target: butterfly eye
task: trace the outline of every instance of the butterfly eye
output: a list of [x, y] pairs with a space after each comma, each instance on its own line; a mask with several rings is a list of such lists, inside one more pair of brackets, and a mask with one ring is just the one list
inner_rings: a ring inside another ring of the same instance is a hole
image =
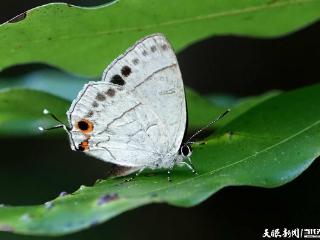
[[77, 123], [77, 126], [81, 131], [82, 132], [85, 134], [89, 134], [91, 131], [92, 133], [93, 127], [92, 121], [91, 123], [90, 121], [86, 119], [83, 119]]
[[190, 157], [192, 153], [192, 151], [191, 146], [187, 145], [183, 145], [180, 150], [180, 151], [182, 155], [182, 156], [186, 157]]

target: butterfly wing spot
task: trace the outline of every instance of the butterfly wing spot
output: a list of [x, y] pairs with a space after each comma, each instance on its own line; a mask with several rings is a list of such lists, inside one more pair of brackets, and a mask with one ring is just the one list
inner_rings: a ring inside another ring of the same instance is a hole
[[84, 119], [80, 120], [77, 124], [77, 126], [81, 131], [82, 133], [87, 134], [91, 133], [93, 130], [93, 123], [90, 121], [86, 119]]
[[111, 83], [122, 86], [123, 84], [124, 86], [125, 82], [121, 76], [117, 74], [113, 76], [110, 81]]
[[166, 44], [164, 44], [160, 47], [164, 50], [167, 50], [168, 49], [168, 45]]
[[97, 108], [99, 105], [95, 100], [92, 104], [92, 107]]
[[128, 66], [124, 66], [123, 68], [122, 66], [121, 72], [123, 76], [128, 77], [131, 73], [132, 71], [130, 67]]
[[132, 60], [132, 63], [135, 65], [139, 64], [139, 59], [136, 58]]
[[88, 139], [84, 141], [83, 141], [79, 144], [78, 149], [80, 151], [84, 151], [89, 150], [89, 144]]
[[83, 131], [86, 131], [89, 127], [88, 123], [85, 121], [79, 121], [78, 124], [78, 128]]
[[105, 95], [101, 94], [103, 93], [99, 93], [97, 94], [95, 99], [99, 101], [105, 101], [106, 99]]
[[115, 90], [111, 88], [109, 89], [104, 93], [108, 96], [111, 97], [113, 97], [115, 94]]
[[143, 50], [142, 53], [143, 56], [146, 56], [147, 55], [147, 51], [145, 50]]
[[150, 48], [152, 52], [155, 52], [156, 50], [156, 46], [154, 45], [152, 46], [150, 47], [152, 48]]
[[91, 117], [95, 114], [94, 113], [93, 111], [89, 111], [87, 114], [87, 117]]

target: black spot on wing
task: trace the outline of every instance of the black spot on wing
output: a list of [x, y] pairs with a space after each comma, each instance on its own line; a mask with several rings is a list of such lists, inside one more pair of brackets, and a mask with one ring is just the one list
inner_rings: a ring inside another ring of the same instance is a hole
[[115, 94], [115, 90], [111, 88], [109, 89], [104, 93], [108, 96], [111, 97], [113, 97]]
[[117, 74], [118, 75], [114, 75], [111, 79], [110, 82], [114, 84], [121, 85], [121, 86], [125, 84], [125, 82], [121, 76]]
[[85, 149], [80, 143], [77, 150], [80, 151], [84, 151]]
[[134, 58], [132, 62], [135, 66], [136, 65], [139, 63], [139, 59], [135, 58], [135, 60]]
[[95, 100], [92, 104], [92, 107], [96, 107], [95, 108], [99, 106], [99, 105]]
[[122, 66], [121, 72], [123, 76], [128, 77], [131, 73], [132, 71], [130, 67], [128, 66], [124, 66], [123, 68]]
[[89, 111], [87, 115], [87, 117], [91, 117], [95, 114], [94, 113], [93, 111]]
[[101, 94], [103, 93], [98, 93], [96, 96], [96, 100], [101, 101], [105, 101], [106, 99], [105, 95]]
[[164, 44], [160, 47], [164, 50], [167, 50], [168, 49], [168, 45], [166, 44]]
[[152, 46], [151, 47], [151, 51], [154, 52], [156, 51], [156, 46], [154, 45]]
[[83, 130], [87, 130], [89, 126], [87, 122], [83, 121], [79, 121], [78, 124], [79, 129]]

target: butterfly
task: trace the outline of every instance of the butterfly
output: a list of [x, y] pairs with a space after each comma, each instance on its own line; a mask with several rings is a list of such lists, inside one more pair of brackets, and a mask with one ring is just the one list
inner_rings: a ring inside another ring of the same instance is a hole
[[[170, 175], [171, 170], [175, 165], [188, 167], [192, 172], [196, 173], [190, 158], [192, 153], [191, 140], [183, 141], [187, 127], [187, 114], [186, 101], [183, 81], [176, 56], [171, 45], [164, 35], [158, 33], [145, 37], [137, 42], [109, 65], [104, 72], [101, 81], [92, 81], [86, 84], [72, 103], [67, 113], [70, 128], [62, 124], [55, 127], [63, 127], [68, 133], [72, 150], [79, 151], [106, 162], [112, 163], [118, 166], [116, 175], [124, 176], [135, 172], [139, 173], [146, 169], [167, 169], [169, 174], [168, 179], [171, 180]], [[55, 118], [49, 111], [45, 110], [45, 114], [50, 114]]]

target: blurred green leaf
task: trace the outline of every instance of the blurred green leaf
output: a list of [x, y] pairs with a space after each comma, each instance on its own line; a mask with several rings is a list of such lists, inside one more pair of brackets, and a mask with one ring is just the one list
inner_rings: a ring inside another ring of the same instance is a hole
[[186, 88], [186, 96], [188, 116], [188, 126], [189, 130], [197, 130], [206, 125], [227, 109], [216, 104], [211, 103], [190, 88]]
[[[167, 182], [166, 172], [158, 172], [151, 176], [145, 173], [141, 175], [131, 182], [126, 182], [122, 179], [109, 179], [98, 183], [91, 187], [82, 187], [71, 195], [61, 196], [54, 200], [43, 205], [36, 206], [4, 207], [0, 208], [0, 230], [35, 235], [60, 235], [80, 230], [98, 224], [126, 211], [146, 204], [164, 202], [177, 206], [189, 207], [202, 202], [223, 187], [233, 185], [245, 185], [265, 187], [275, 187], [289, 182], [304, 171], [320, 153], [320, 109], [318, 105], [318, 97], [320, 89], [320, 84], [309, 87], [282, 94], [268, 99], [256, 105], [219, 129], [202, 144], [194, 146], [192, 159], [198, 172], [196, 176], [186, 169], [175, 169], [173, 176], [173, 182]], [[231, 113], [225, 117], [225, 121], [233, 114]]]
[[78, 93], [87, 82], [97, 80], [81, 77], [76, 76], [59, 71], [54, 69], [48, 68], [43, 69], [35, 70], [28, 73], [21, 74], [13, 76], [9, 76], [5, 77], [0, 75], [0, 89], [11, 88], [24, 88], [36, 90], [43, 91], [68, 100], [71, 101], [76, 98]]
[[[239, 98], [229, 95], [211, 95], [205, 96], [203, 100], [206, 99], [211, 105], [215, 106], [215, 109], [220, 111], [215, 113], [217, 114], [207, 119], [207, 122], [203, 124], [206, 125], [208, 122], [216, 117], [224, 111], [230, 107], [232, 114], [230, 114], [228, 118], [223, 121], [219, 121], [214, 125], [220, 127], [226, 125], [226, 124], [256, 105], [268, 99], [278, 95], [282, 92], [278, 90], [272, 90], [261, 95]], [[202, 114], [207, 114], [208, 116], [209, 112], [205, 113], [205, 111], [201, 111]]]
[[[223, 121], [218, 121], [215, 126], [223, 126], [237, 118], [239, 116], [255, 106], [263, 102], [280, 94], [282, 92], [275, 90], [267, 92], [261, 95], [248, 97], [238, 99], [233, 102], [234, 103], [229, 106], [231, 108], [232, 112], [228, 118]], [[218, 105], [217, 101], [215, 105]]]
[[0, 69], [6, 68], [16, 64], [35, 62], [42, 62], [62, 68], [70, 72], [88, 76], [100, 76], [104, 68], [117, 56], [139, 39], [151, 33], [160, 32], [164, 33], [172, 43], [174, 47], [178, 51], [195, 42], [213, 35], [235, 34], [259, 37], [272, 37], [287, 34], [315, 21], [320, 17], [320, 0], [272, 0], [268, 1], [254, 0], [231, 0], [227, 1], [221, 0], [204, 0], [198, 3], [191, 0], [160, 1], [154, 0], [143, 0], [137, 1], [121, 0], [100, 8], [90, 9], [75, 7], [62, 3], [50, 4], [32, 9], [13, 23], [7, 23], [0, 25]]
[[226, 108], [236, 105], [238, 101], [238, 99], [236, 96], [224, 94], [210, 94], [206, 96], [205, 96], [208, 101], [213, 104], [216, 105]]

